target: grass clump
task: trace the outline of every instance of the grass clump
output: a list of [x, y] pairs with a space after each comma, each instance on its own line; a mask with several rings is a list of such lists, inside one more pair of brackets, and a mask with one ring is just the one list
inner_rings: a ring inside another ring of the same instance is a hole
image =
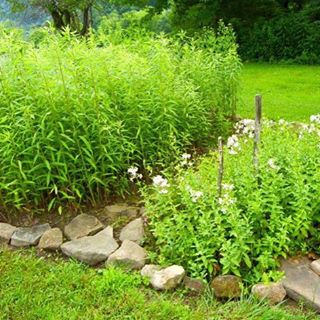
[[[117, 44], [104, 41], [100, 34], [98, 38], [93, 35], [85, 40], [79, 40], [67, 31], [62, 35], [47, 34], [34, 44], [16, 36], [16, 32], [1, 28], [0, 53], [0, 151], [2, 156], [0, 160], [0, 204], [5, 207], [24, 207], [45, 206], [49, 209], [60, 206], [67, 201], [73, 204], [89, 200], [94, 203], [109, 193], [122, 193], [128, 190], [127, 168], [138, 164], [141, 168], [166, 166], [174, 160], [178, 151], [193, 146], [204, 147], [213, 142], [215, 137], [226, 132], [228, 125], [227, 117], [234, 114], [239, 64], [235, 43], [231, 44], [228, 32], [220, 35], [219, 45], [206, 48], [196, 45], [196, 40], [184, 38], [176, 39], [148, 36]], [[214, 43], [217, 36], [209, 31], [206, 35]], [[221, 50], [223, 40], [228, 44]]]
[[174, 292], [160, 293], [146, 287], [144, 282], [138, 274], [128, 274], [118, 269], [110, 268], [103, 270], [96, 270], [74, 262], [59, 261], [55, 262], [45, 261], [39, 258], [32, 252], [14, 252], [6, 250], [0, 250], [0, 319], [23, 319], [27, 320], [40, 319], [56, 320], [87, 319], [108, 319], [112, 320], [133, 319], [155, 319], [159, 320], [175, 319], [180, 320], [207, 319], [218, 320], [237, 319], [241, 320], [256, 319], [285, 320], [289, 319], [302, 320], [317, 319], [312, 313], [304, 313], [299, 310], [287, 310], [281, 306], [271, 307], [252, 300], [244, 300], [222, 304], [214, 301], [210, 293], [197, 297], [186, 298], [182, 291]]
[[320, 158], [319, 137], [320, 131], [315, 124], [292, 126], [282, 120], [279, 124], [265, 122], [262, 137], [259, 172], [256, 177], [252, 158], [253, 150], [252, 127], [254, 122], [246, 119], [238, 128], [239, 135], [230, 137], [225, 148], [225, 162], [222, 193], [218, 195], [217, 182], [218, 164], [216, 152], [204, 157], [196, 167], [185, 170], [181, 168], [177, 176], [168, 179], [167, 188], [153, 186], [145, 192], [147, 212], [161, 263], [181, 263], [193, 276], [209, 279], [218, 273], [239, 275], [249, 283], [254, 283], [279, 279], [282, 275], [275, 271], [278, 266], [277, 258], [298, 252], [319, 251], [319, 235], [318, 228], [320, 215]]

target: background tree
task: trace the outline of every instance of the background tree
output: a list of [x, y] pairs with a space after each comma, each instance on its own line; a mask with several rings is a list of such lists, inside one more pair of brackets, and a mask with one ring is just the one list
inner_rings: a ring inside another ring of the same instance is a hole
[[22, 11], [28, 8], [32, 7], [36, 8], [40, 8], [46, 12], [51, 16], [54, 25], [58, 30], [62, 30], [68, 27], [73, 31], [75, 31], [80, 34], [85, 35], [88, 31], [92, 24], [92, 11], [94, 6], [98, 4], [99, 0], [33, 0], [29, 1], [23, 0], [9, 0], [13, 10], [16, 11]]

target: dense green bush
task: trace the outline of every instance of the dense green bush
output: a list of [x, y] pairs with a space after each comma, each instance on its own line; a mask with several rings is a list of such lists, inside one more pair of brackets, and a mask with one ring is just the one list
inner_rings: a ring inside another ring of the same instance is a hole
[[[217, 189], [218, 154], [214, 152], [200, 160], [197, 165], [188, 169], [178, 168], [178, 174], [167, 180], [159, 176], [154, 178], [154, 185], [144, 192], [148, 217], [161, 263], [181, 263], [193, 276], [207, 279], [218, 273], [230, 273], [241, 276], [251, 283], [261, 280], [277, 279], [279, 275], [275, 270], [277, 266], [277, 258], [300, 251], [314, 250], [319, 251], [320, 193], [320, 128], [316, 129], [315, 124], [290, 126], [282, 121], [278, 124], [264, 124], [260, 154], [259, 172], [256, 177], [252, 159], [253, 143], [250, 121], [243, 121], [245, 134], [230, 137], [225, 148], [225, 161], [222, 193], [219, 197]], [[183, 166], [187, 165], [193, 160], [185, 153]], [[320, 123], [320, 115], [316, 120]]]
[[[215, 33], [207, 33], [207, 38], [217, 43], [216, 47], [201, 48], [195, 44], [198, 40], [183, 38], [176, 40], [163, 37], [144, 36], [115, 45], [108, 36], [99, 35], [80, 40], [66, 31], [63, 35], [57, 35], [52, 32], [33, 34], [34, 43], [25, 41], [15, 32], [1, 28], [0, 45], [0, 183], [1, 205], [23, 207], [48, 205], [49, 209], [68, 201], [74, 203], [89, 200], [93, 202], [110, 193], [121, 193], [128, 190], [127, 168], [132, 165], [160, 167], [172, 163], [179, 149], [193, 146], [204, 147], [214, 143], [215, 136], [226, 133], [228, 126], [228, 119], [235, 111], [237, 79], [240, 66], [235, 44], [230, 42], [228, 31], [217, 42]], [[227, 45], [223, 50], [221, 45], [224, 41]]]
[[240, 54], [243, 59], [267, 61], [288, 61], [305, 64], [320, 64], [320, 19], [316, 17], [312, 18], [307, 12], [303, 11], [298, 13], [293, 12], [280, 15], [270, 20], [261, 19], [255, 23], [253, 27], [249, 29], [242, 26], [237, 26], [240, 45]]

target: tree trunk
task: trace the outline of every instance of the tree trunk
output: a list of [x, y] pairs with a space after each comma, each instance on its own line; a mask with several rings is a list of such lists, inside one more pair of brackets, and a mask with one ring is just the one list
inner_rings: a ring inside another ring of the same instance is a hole
[[63, 17], [61, 13], [57, 10], [51, 10], [50, 13], [52, 17], [55, 29], [62, 30], [65, 26], [63, 19]]
[[81, 35], [85, 35], [87, 34], [89, 30], [92, 25], [92, 15], [91, 6], [87, 6], [83, 11], [83, 24], [82, 29], [80, 33]]

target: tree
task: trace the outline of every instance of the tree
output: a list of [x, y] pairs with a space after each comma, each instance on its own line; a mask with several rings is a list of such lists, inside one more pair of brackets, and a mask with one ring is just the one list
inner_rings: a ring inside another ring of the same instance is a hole
[[52, 18], [53, 23], [56, 29], [62, 30], [69, 26], [71, 30], [83, 35], [87, 34], [89, 30], [92, 25], [92, 12], [93, 6], [98, 5], [98, 0], [33, 0], [29, 1], [23, 0], [9, 0], [13, 10], [18, 11], [22, 11], [30, 7], [40, 8], [49, 13]]

